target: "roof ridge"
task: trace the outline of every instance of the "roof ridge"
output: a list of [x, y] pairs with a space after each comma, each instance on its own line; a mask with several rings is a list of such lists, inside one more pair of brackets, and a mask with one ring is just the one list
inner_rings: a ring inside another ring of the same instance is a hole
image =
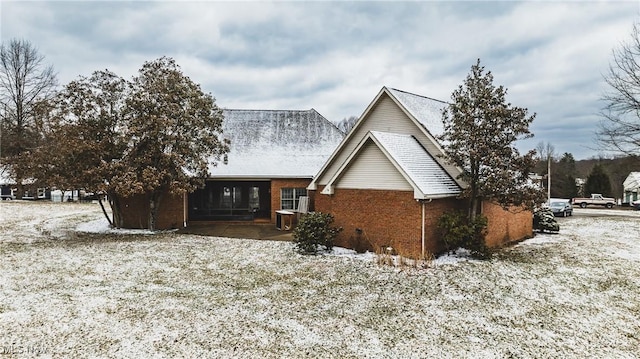
[[411, 137], [415, 138], [416, 137], [410, 134], [405, 134], [385, 131], [373, 130], [368, 131], [372, 133], [372, 134], [379, 133], [385, 135], [391, 135], [399, 137]]
[[414, 93], [408, 91], [402, 90], [395, 88], [391, 87], [387, 87], [388, 89], [415, 96], [431, 100], [443, 103], [444, 104], [449, 104], [448, 102], [430, 97]]

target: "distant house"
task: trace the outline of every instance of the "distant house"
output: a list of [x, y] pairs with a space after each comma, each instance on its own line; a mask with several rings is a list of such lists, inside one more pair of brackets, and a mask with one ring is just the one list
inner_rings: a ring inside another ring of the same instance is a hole
[[[17, 184], [15, 179], [12, 175], [9, 165], [0, 165], [0, 198], [3, 200], [17, 199]], [[43, 187], [38, 187], [33, 179], [29, 178], [22, 181], [24, 191], [23, 195], [20, 199], [34, 200], [43, 199], [51, 199], [51, 189]]]
[[16, 183], [14, 179], [10, 175], [8, 167], [4, 165], [0, 165], [0, 197], [2, 200], [11, 199], [15, 198], [15, 194], [16, 190], [15, 189]]
[[[443, 249], [436, 232], [436, 221], [444, 212], [464, 208], [464, 202], [457, 198], [465, 185], [457, 179], [459, 169], [444, 162], [441, 157], [443, 151], [436, 137], [443, 132], [442, 109], [446, 106], [445, 102], [391, 88], [383, 87], [366, 109], [355, 125], [321, 169], [307, 188], [311, 192], [315, 192], [315, 210], [333, 214], [337, 225], [343, 227], [337, 245], [350, 248], [375, 250], [388, 245], [407, 256], [417, 257], [427, 252], [435, 253]], [[509, 212], [490, 202], [484, 202], [483, 213], [490, 221], [486, 241], [488, 246], [497, 246], [503, 243], [532, 236], [532, 213], [527, 211]]]
[[630, 203], [640, 198], [639, 194], [640, 192], [640, 172], [631, 172], [624, 181], [623, 184], [623, 203]]
[[[306, 188], [320, 168], [340, 142], [344, 135], [338, 128], [315, 110], [250, 110], [228, 109], [224, 111], [223, 136], [230, 140], [230, 151], [217, 166], [211, 164], [209, 169], [210, 177], [206, 179], [205, 187], [185, 196], [169, 196], [163, 201], [158, 220], [158, 229], [177, 228], [196, 222], [209, 221], [251, 221], [276, 223], [276, 210], [285, 209], [293, 210], [298, 209], [300, 198], [308, 195]], [[147, 224], [148, 212], [143, 195], [138, 198], [125, 200], [126, 212], [124, 216], [125, 227], [143, 227]]]

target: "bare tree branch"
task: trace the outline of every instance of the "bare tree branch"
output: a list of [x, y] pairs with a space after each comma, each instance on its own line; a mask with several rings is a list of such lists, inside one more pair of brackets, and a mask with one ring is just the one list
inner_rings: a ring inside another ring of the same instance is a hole
[[602, 119], [597, 132], [597, 139], [603, 150], [631, 155], [640, 155], [640, 24], [634, 24], [630, 41], [622, 43], [619, 48], [612, 50], [613, 59], [609, 67], [608, 73], [605, 77], [605, 81], [609, 85], [609, 89], [601, 98], [607, 103], [601, 112]]
[[57, 84], [56, 75], [52, 67], [44, 65], [44, 58], [29, 41], [13, 39], [0, 47], [0, 103], [2, 114], [0, 121], [0, 155], [5, 163], [10, 164], [13, 173], [18, 186], [18, 196], [22, 195], [22, 181], [27, 174], [23, 158], [29, 151], [35, 147], [40, 137], [38, 129], [38, 104], [52, 95]]

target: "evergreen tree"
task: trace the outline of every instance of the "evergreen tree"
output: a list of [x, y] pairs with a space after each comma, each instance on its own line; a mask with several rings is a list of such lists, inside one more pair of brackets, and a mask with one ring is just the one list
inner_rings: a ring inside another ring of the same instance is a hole
[[472, 221], [480, 212], [480, 204], [485, 199], [495, 201], [505, 208], [523, 205], [531, 208], [535, 202], [543, 201], [544, 192], [529, 183], [529, 174], [536, 163], [535, 150], [521, 156], [514, 143], [519, 139], [532, 137], [528, 127], [536, 115], [529, 116], [527, 109], [513, 106], [505, 100], [507, 90], [501, 86], [497, 87], [493, 85], [493, 75], [485, 70], [478, 60], [464, 82], [451, 96], [452, 102], [443, 113], [444, 133], [441, 137], [446, 159], [463, 170], [459, 178], [469, 185], [464, 189], [463, 196], [469, 199], [469, 217]]
[[611, 185], [610, 181], [609, 176], [604, 170], [603, 166], [600, 164], [596, 164], [593, 168], [587, 179], [585, 186], [585, 194], [590, 195], [596, 193], [602, 194], [604, 196], [611, 196]]
[[116, 172], [114, 167], [120, 160], [128, 142], [124, 135], [126, 126], [122, 117], [128, 90], [127, 82], [112, 72], [106, 71], [95, 71], [90, 78], [82, 77], [69, 83], [52, 99], [46, 103], [47, 107], [46, 124], [43, 129], [44, 142], [35, 150], [31, 159], [32, 167], [39, 181], [60, 189], [71, 189], [82, 188], [89, 192], [106, 193], [111, 205], [115, 226], [121, 227], [119, 197], [112, 186]]
[[48, 118], [47, 135], [49, 140], [39, 149], [38, 164], [42, 172], [61, 186], [99, 190], [108, 193], [116, 226], [121, 226], [119, 199], [138, 194], [149, 195], [148, 229], [155, 230], [158, 212], [165, 193], [181, 194], [202, 186], [207, 175], [209, 163], [228, 151], [228, 146], [221, 138], [223, 115], [212, 96], [202, 92], [199, 85], [183, 74], [173, 59], [163, 57], [143, 65], [138, 76], [129, 82], [108, 71], [96, 72], [91, 78], [75, 81], [66, 86], [65, 90], [51, 105]]
[[199, 85], [183, 74], [173, 59], [164, 57], [157, 60], [145, 63], [131, 84], [131, 92], [127, 99], [124, 113], [127, 129], [128, 146], [123, 155], [121, 166], [115, 179], [115, 191], [122, 195], [149, 194], [149, 229], [154, 229], [162, 197], [167, 192], [182, 194], [203, 186], [208, 173], [208, 164], [211, 157], [217, 158], [228, 151], [228, 146], [218, 137], [222, 130], [223, 113], [211, 95], [203, 93]]
[[554, 163], [552, 166], [556, 171], [552, 170], [552, 177], [551, 196], [558, 198], [572, 198], [577, 196], [577, 188], [575, 182], [575, 176], [576, 170], [575, 159], [571, 153], [564, 153], [560, 160]]

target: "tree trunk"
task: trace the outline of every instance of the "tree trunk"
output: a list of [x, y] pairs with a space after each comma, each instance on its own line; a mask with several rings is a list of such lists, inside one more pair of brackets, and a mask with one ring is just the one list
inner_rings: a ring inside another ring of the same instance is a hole
[[153, 191], [150, 195], [149, 200], [149, 230], [156, 231], [158, 214], [162, 195], [162, 190], [157, 191]]
[[469, 217], [469, 221], [473, 220], [477, 215], [477, 199], [476, 197], [472, 197], [470, 200]]
[[469, 207], [469, 221], [473, 221], [480, 213], [480, 207], [481, 199], [478, 195], [478, 190], [474, 184], [471, 184], [470, 188], [471, 190], [470, 197], [469, 202], [470, 200]]
[[[16, 190], [16, 199], [22, 199], [24, 196], [24, 191], [23, 178], [24, 176], [22, 172], [19, 168], [20, 165], [16, 166], [15, 165], [14, 172], [15, 170]], [[18, 157], [18, 161], [20, 160]]]
[[120, 206], [119, 196], [115, 193], [111, 192], [107, 192], [109, 199], [109, 203], [111, 207], [112, 211], [113, 225], [117, 228], [123, 228], [123, 221]]
[[105, 217], [109, 223], [110, 227], [113, 227], [114, 225], [112, 220], [108, 215], [104, 206], [104, 204], [102, 200], [102, 195], [99, 195], [98, 197], [98, 201]]

